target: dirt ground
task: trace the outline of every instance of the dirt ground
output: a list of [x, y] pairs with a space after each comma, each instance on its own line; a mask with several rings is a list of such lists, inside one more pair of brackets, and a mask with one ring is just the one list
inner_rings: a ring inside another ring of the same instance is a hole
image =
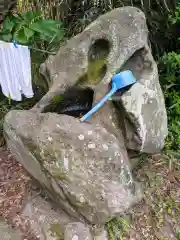
[[[150, 158], [145, 161], [140, 163], [134, 171], [137, 178], [144, 188], [144, 193], [145, 195], [143, 201], [133, 208], [128, 216], [129, 216], [129, 222], [130, 229], [128, 234], [123, 235], [118, 239], [141, 240], [180, 240], [180, 163], [177, 159], [164, 157], [156, 155], [152, 158]], [[38, 238], [29, 231], [30, 220], [22, 218], [19, 213], [27, 194], [29, 194], [34, 187], [34, 183], [27, 173], [22, 167], [11, 155], [6, 149], [0, 149], [0, 216], [4, 218], [9, 225], [20, 230], [22, 234], [22, 240], [34, 240]]]
[[23, 201], [26, 197], [26, 196], [31, 190], [33, 186], [33, 182], [27, 173], [22, 167], [11, 155], [6, 149], [1, 148], [0, 151], [0, 216], [10, 225], [14, 228], [20, 229], [22, 236], [22, 240], [34, 240], [37, 238], [29, 232], [29, 223], [27, 219], [23, 219], [19, 214], [22, 206], [23, 206]]
[[135, 170], [135, 174], [139, 182], [141, 182], [144, 188], [144, 198], [142, 202], [132, 210], [131, 217], [131, 222], [130, 239], [145, 240], [180, 240], [180, 164], [179, 160], [172, 157], [168, 157], [157, 155], [152, 158], [147, 159], [145, 162], [140, 164], [141, 166], [139, 169]]

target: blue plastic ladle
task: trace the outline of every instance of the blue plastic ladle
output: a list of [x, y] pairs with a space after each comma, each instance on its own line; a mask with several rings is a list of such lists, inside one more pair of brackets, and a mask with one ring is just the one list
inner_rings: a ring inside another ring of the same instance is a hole
[[80, 119], [81, 123], [89, 118], [96, 112], [104, 105], [106, 101], [110, 99], [114, 93], [115, 93], [119, 90], [132, 85], [137, 82], [132, 72], [128, 70], [127, 70], [114, 75], [112, 78], [112, 87], [111, 89], [92, 109], [81, 118]]

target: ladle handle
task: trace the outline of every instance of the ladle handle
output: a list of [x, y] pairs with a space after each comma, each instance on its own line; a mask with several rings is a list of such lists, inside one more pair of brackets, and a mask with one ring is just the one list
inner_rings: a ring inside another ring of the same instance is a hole
[[109, 98], [113, 97], [112, 96], [117, 90], [116, 84], [112, 84], [112, 89], [99, 101], [101, 102], [99, 102], [87, 113], [79, 120], [82, 122], [86, 120], [92, 116], [92, 114], [93, 114], [99, 110]]

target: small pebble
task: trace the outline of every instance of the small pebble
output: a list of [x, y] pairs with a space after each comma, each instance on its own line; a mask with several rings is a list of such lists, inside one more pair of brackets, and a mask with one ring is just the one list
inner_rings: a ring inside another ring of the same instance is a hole
[[48, 137], [48, 139], [51, 143], [52, 139], [53, 141], [52, 137]]
[[82, 204], [83, 202], [84, 204], [85, 200], [83, 196], [80, 196], [80, 199], [79, 199]]
[[93, 149], [97, 146], [93, 143], [89, 143], [91, 144], [88, 144], [88, 148], [91, 149]]
[[69, 168], [69, 163], [68, 158], [64, 158], [64, 166], [67, 171]]
[[108, 150], [108, 146], [105, 144], [103, 144], [102, 147], [106, 150]]
[[119, 152], [115, 152], [115, 156], [120, 156], [120, 153]]
[[82, 140], [80, 141], [84, 140], [84, 134], [83, 136], [82, 134], [78, 136], [79, 140]]
[[74, 235], [72, 239], [73, 240], [78, 240], [80, 238], [76, 235]]
[[92, 131], [88, 131], [88, 135], [92, 135], [94, 133]]

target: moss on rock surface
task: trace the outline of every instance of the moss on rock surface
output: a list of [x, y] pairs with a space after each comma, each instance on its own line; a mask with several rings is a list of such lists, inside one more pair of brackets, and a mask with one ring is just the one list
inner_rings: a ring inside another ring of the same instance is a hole
[[49, 229], [51, 236], [54, 237], [54, 240], [64, 240], [64, 234], [62, 228], [61, 230], [62, 226], [58, 223], [52, 223]]

